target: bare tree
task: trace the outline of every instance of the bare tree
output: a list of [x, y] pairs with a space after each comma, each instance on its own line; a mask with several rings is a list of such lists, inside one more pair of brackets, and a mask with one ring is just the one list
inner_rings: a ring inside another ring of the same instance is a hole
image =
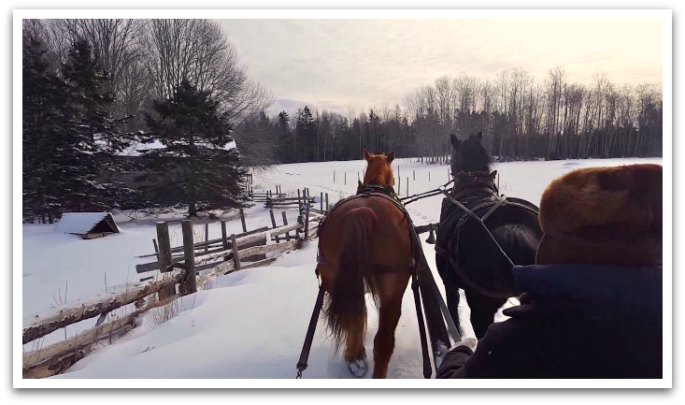
[[56, 36], [62, 38], [60, 48], [64, 54], [70, 44], [79, 40], [86, 40], [92, 47], [94, 55], [101, 69], [107, 72], [111, 79], [110, 83], [112, 92], [115, 96], [116, 102], [112, 104], [112, 113], [116, 115], [130, 115], [138, 113], [144, 99], [140, 91], [132, 91], [132, 83], [144, 89], [144, 84], [141, 66], [142, 60], [141, 40], [144, 24], [143, 20], [119, 19], [69, 19], [65, 20], [54, 20], [53, 27]]
[[233, 120], [238, 120], [263, 109], [271, 102], [270, 94], [259, 85], [249, 80], [245, 71], [239, 64], [237, 53], [218, 24], [212, 21], [204, 20], [174, 19], [149, 20], [147, 27], [147, 55], [146, 64], [154, 97], [158, 99], [165, 99], [171, 96], [175, 88], [183, 79], [187, 79], [202, 91], [209, 91], [211, 95], [221, 102], [223, 108]]

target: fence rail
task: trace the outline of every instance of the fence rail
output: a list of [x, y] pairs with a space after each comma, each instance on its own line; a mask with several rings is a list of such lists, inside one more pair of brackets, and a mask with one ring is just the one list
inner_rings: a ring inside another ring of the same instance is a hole
[[[157, 253], [139, 256], [144, 257], [158, 256], [155, 269], [164, 269], [157, 277], [121, 292], [86, 300], [82, 303], [36, 317], [23, 331], [23, 345], [32, 342], [69, 325], [99, 316], [103, 321], [111, 311], [132, 304], [136, 309], [125, 317], [106, 323], [97, 322], [94, 327], [71, 338], [24, 354], [23, 359], [23, 374], [25, 378], [42, 378], [60, 373], [87, 354], [95, 343], [106, 337], [110, 338], [125, 333], [132, 328], [136, 319], [156, 303], [168, 303], [179, 295], [196, 293], [198, 281], [237, 271], [271, 264], [277, 257], [266, 258], [267, 254], [278, 254], [300, 248], [305, 240], [312, 239], [306, 231], [316, 229], [321, 217], [307, 215], [294, 224], [279, 226], [272, 229], [260, 229], [238, 235], [225, 235], [225, 222], [222, 226], [223, 238], [194, 244], [191, 220], [183, 221], [184, 246], [172, 249], [169, 242], [168, 223], [157, 223], [157, 239], [153, 244]], [[292, 237], [281, 242], [269, 243], [273, 237], [294, 232]], [[221, 249], [196, 253], [196, 251], [220, 242]], [[146, 305], [146, 299], [156, 294], [159, 298]], [[185, 250], [184, 255], [170, 255], [180, 250]]]
[[[329, 212], [328, 194], [320, 193], [319, 210], [313, 207], [315, 199], [309, 196], [310, 191], [306, 188], [298, 192], [299, 198], [284, 200], [296, 202], [299, 210], [298, 223], [288, 224], [284, 210], [282, 214], [284, 224], [278, 227], [271, 208], [272, 229], [264, 228], [247, 231], [244, 215], [240, 209], [243, 233], [227, 235], [225, 221], [221, 221], [222, 237], [210, 240], [205, 227], [205, 241], [194, 243], [192, 224], [189, 220], [182, 221], [184, 246], [171, 248], [167, 222], [157, 223], [157, 239], [153, 241], [155, 253], [143, 255], [137, 258], [156, 258], [155, 261], [135, 266], [140, 274], [160, 269], [160, 274], [122, 292], [90, 299], [80, 304], [60, 309], [35, 318], [23, 331], [22, 344], [30, 343], [66, 326], [88, 319], [100, 316], [94, 327], [71, 338], [23, 355], [23, 374], [25, 378], [42, 378], [61, 373], [92, 350], [95, 343], [105, 338], [113, 339], [131, 330], [135, 321], [142, 313], [156, 307], [168, 304], [179, 295], [191, 294], [207, 279], [232, 272], [271, 264], [277, 257], [267, 258], [266, 254], [278, 254], [300, 248], [303, 242], [315, 238], [321, 222]], [[135, 311], [121, 318], [105, 323], [106, 315], [112, 311], [134, 303]], [[417, 233], [430, 232], [432, 237], [439, 224], [432, 223], [416, 227]], [[158, 299], [145, 301], [156, 294]], [[270, 191], [267, 198], [272, 198]]]

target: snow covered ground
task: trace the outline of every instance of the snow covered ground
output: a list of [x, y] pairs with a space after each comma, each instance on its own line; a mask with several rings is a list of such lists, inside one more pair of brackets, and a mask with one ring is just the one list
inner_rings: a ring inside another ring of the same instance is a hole
[[[314, 270], [316, 259], [316, 240], [303, 249], [285, 255], [270, 266], [246, 270], [217, 278], [196, 294], [182, 298], [173, 305], [174, 316], [169, 318], [159, 311], [149, 312], [131, 333], [112, 345], [100, 348], [54, 379], [114, 378], [121, 379], [152, 378], [295, 378], [295, 369], [318, 288]], [[76, 236], [54, 232], [55, 225], [23, 225], [22, 312], [25, 326], [34, 316], [108, 292], [120, 291], [140, 280], [134, 266], [147, 260], [134, 257], [153, 252], [152, 238], [156, 238], [154, 222], [165, 217], [132, 220], [125, 215], [116, 215], [121, 234], [93, 240], [82, 240]], [[357, 185], [357, 176], [363, 176], [365, 161], [281, 165], [254, 174], [255, 188], [274, 189], [278, 184], [284, 192], [295, 195], [298, 188], [309, 187], [312, 197], [327, 191], [331, 203], [354, 193]], [[635, 163], [662, 163], [661, 159], [610, 159], [504, 163], [493, 165], [500, 175], [500, 190], [503, 194], [527, 199], [537, 204], [544, 189], [551, 180], [575, 168], [595, 166], [611, 166]], [[389, 367], [389, 378], [422, 378], [419, 336], [411, 291], [407, 288], [396, 336], [396, 348]], [[400, 176], [402, 197], [406, 194], [407, 177], [411, 194], [434, 189], [448, 180], [448, 165], [424, 165], [409, 159], [398, 159], [393, 164], [394, 174]], [[305, 379], [351, 378], [343, 361], [338, 357], [320, 322], [312, 347]], [[416, 225], [439, 221], [441, 197], [437, 196], [410, 204], [408, 208]], [[55, 332], [39, 341], [23, 345], [26, 352], [72, 336], [93, 325], [94, 319]], [[268, 211], [259, 203], [246, 211], [248, 229], [271, 225]], [[366, 349], [371, 354], [377, 322], [377, 313], [368, 297], [369, 317]], [[235, 212], [227, 212], [223, 218], [232, 220], [228, 223], [229, 233], [239, 233], [241, 226]], [[181, 246], [180, 222], [169, 226], [172, 246]], [[464, 308], [461, 315], [465, 336], [474, 335], [468, 324], [468, 308]], [[209, 238], [221, 236], [219, 221], [210, 222]], [[424, 250], [430, 263], [434, 268], [434, 246], [424, 243]], [[204, 223], [195, 225], [196, 241], [204, 239]], [[296, 220], [296, 210], [287, 210], [289, 222]]]

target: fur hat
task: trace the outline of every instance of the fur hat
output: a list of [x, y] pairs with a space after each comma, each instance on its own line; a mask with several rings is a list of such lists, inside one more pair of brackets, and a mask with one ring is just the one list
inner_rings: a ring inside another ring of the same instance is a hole
[[662, 265], [662, 167], [654, 164], [638, 164], [615, 167], [589, 168], [573, 171], [553, 181], [544, 192], [541, 200], [539, 220], [544, 233], [538, 249], [536, 263], [541, 264], [567, 264]]

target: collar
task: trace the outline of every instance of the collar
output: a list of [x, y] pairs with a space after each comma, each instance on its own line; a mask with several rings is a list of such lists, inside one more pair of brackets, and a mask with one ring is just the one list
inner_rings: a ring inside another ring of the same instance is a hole
[[499, 194], [498, 190], [494, 182], [498, 171], [489, 172], [483, 171], [460, 171], [454, 175], [454, 185], [452, 191], [452, 196], [456, 199], [460, 199], [466, 197], [481, 197], [482, 195]]
[[395, 198], [397, 197], [393, 187], [391, 186], [383, 186], [376, 184], [372, 184], [364, 185], [360, 182], [358, 185], [357, 192], [356, 194], [358, 195], [370, 193], [380, 193], [385, 194], [391, 197]]

